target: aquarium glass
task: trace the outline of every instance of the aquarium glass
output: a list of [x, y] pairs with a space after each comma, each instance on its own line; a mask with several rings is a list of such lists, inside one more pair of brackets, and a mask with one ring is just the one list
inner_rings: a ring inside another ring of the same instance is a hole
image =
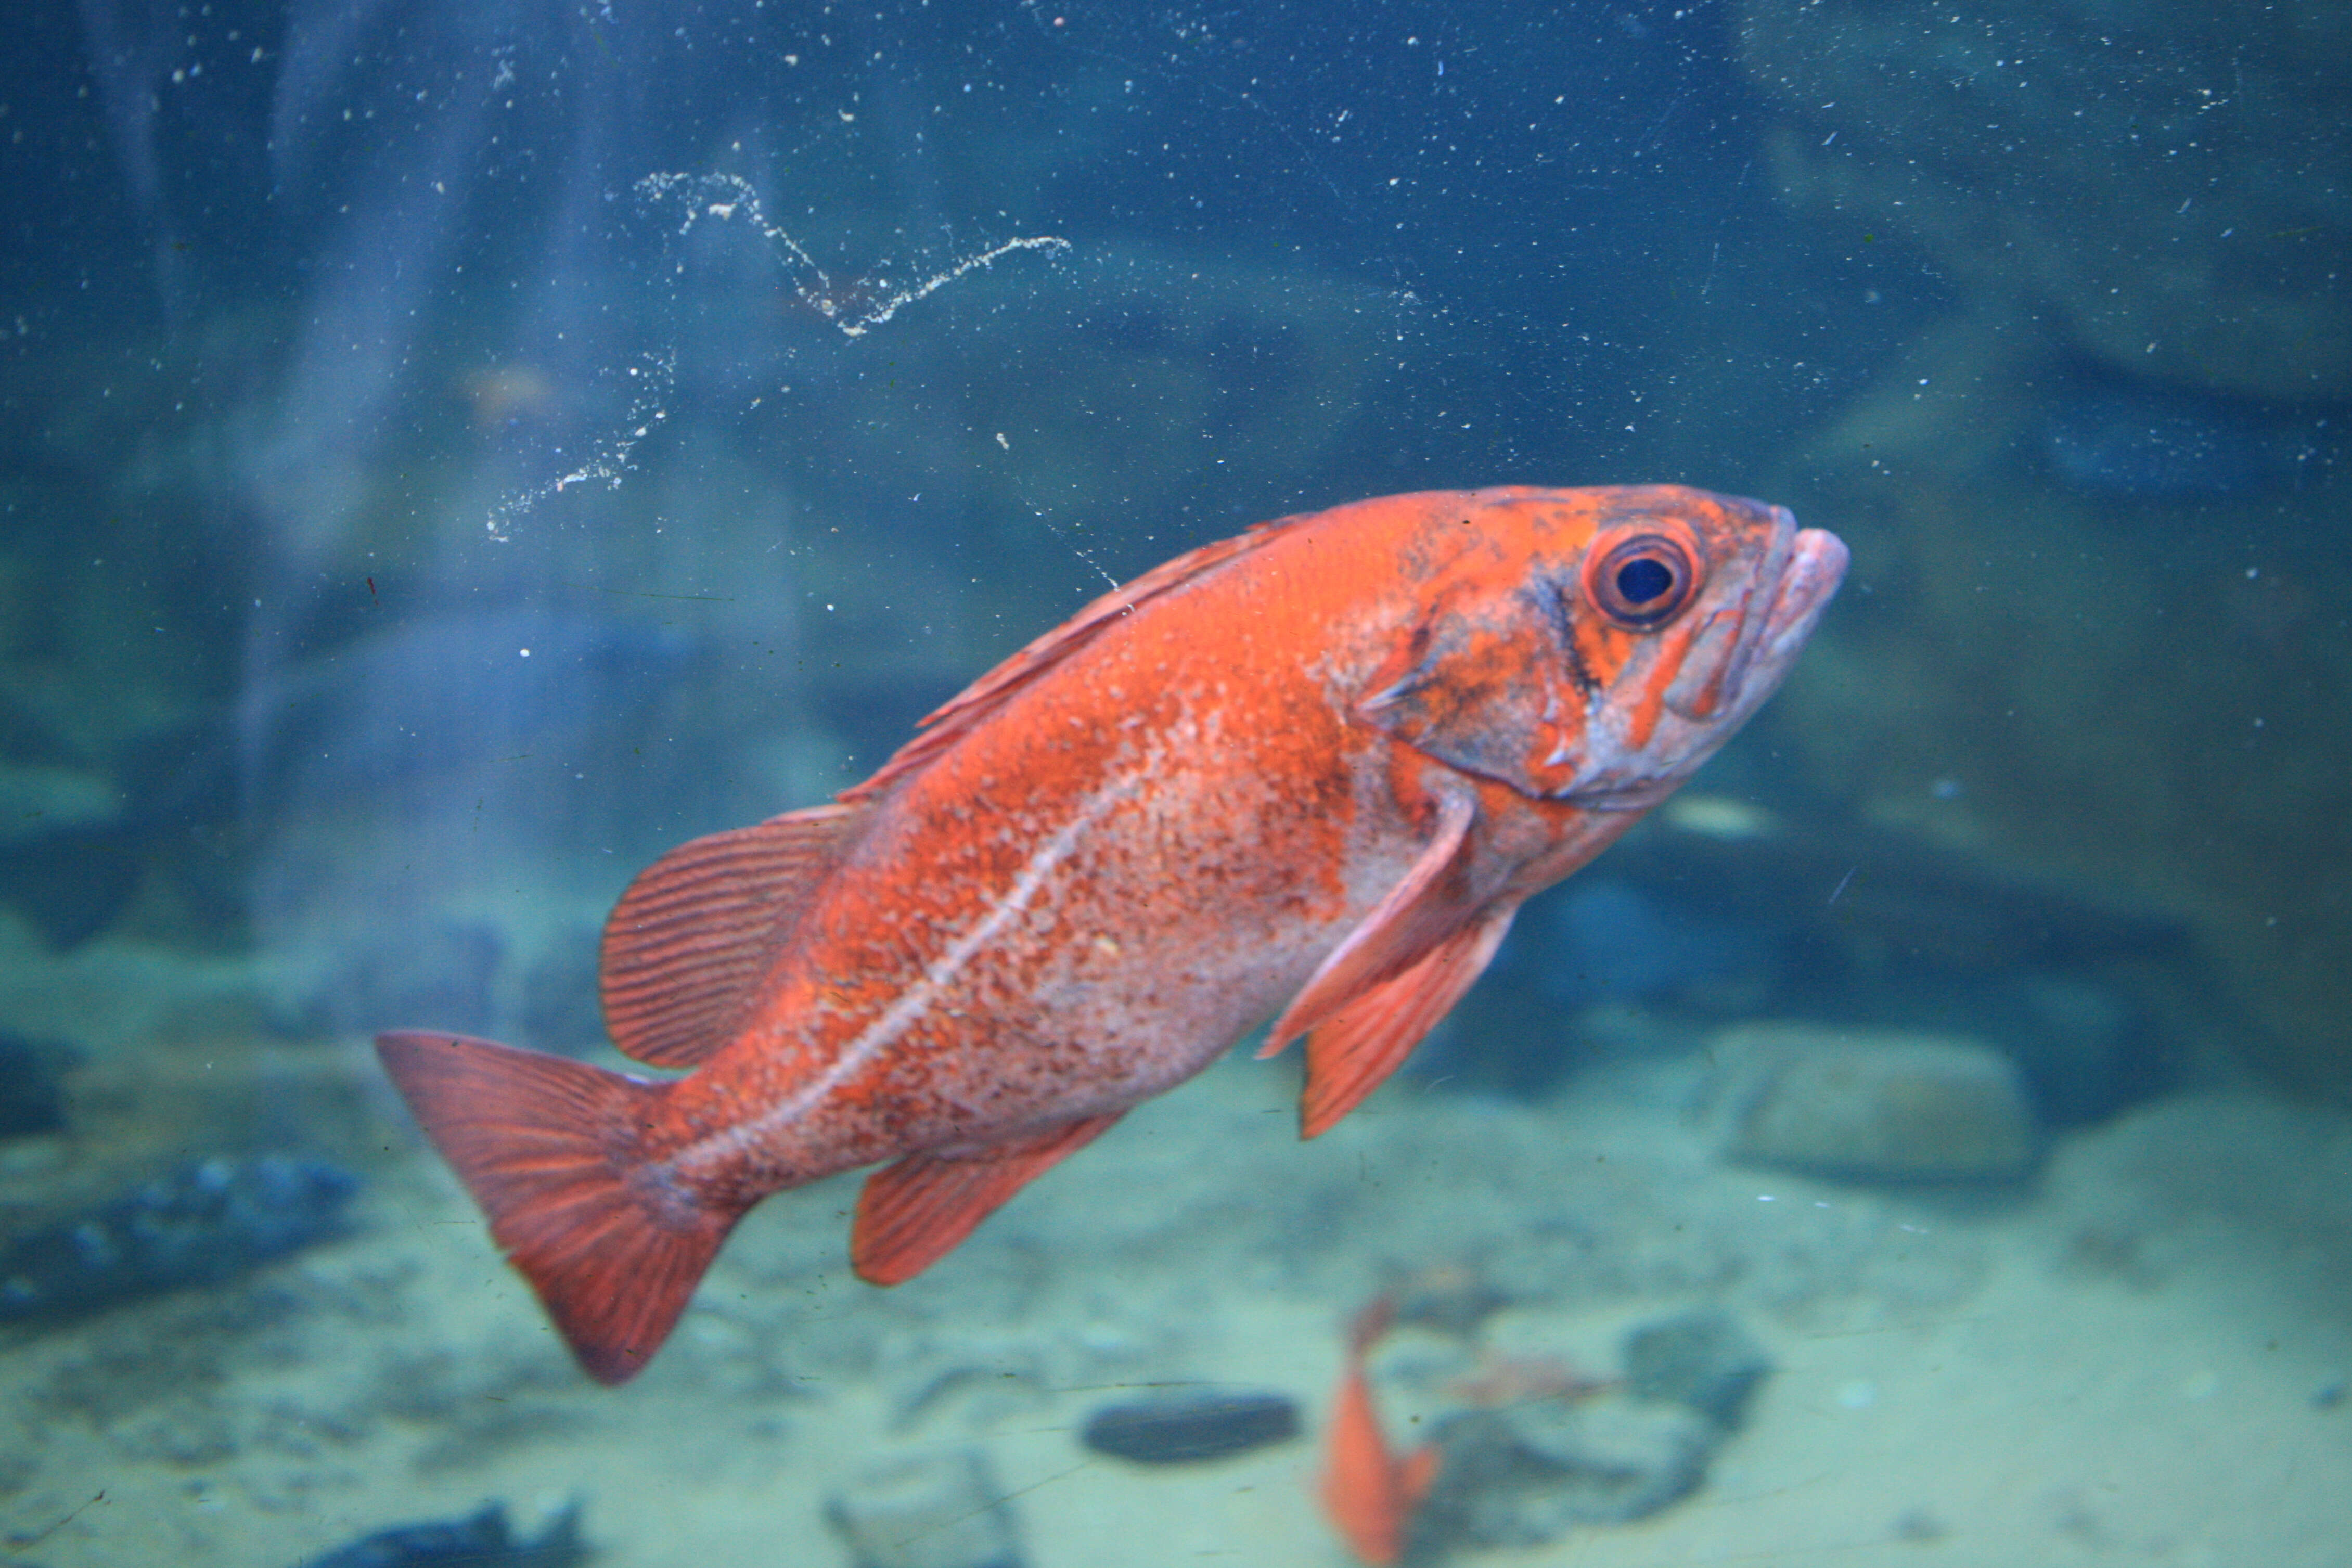
[[[2341, 1564], [2352, 1530], [2352, 12], [2336, 0], [2208, 8], [2132, 0], [16, 0], [0, 35], [0, 1558], [33, 1565], [1162, 1568], [1171, 1563]], [[1825, 593], [1834, 544], [1852, 554], [1843, 587], [1752, 720], [1735, 700], [1803, 572]], [[1623, 837], [1563, 880], [1532, 848]], [[1686, 784], [1627, 778], [1723, 742]]]

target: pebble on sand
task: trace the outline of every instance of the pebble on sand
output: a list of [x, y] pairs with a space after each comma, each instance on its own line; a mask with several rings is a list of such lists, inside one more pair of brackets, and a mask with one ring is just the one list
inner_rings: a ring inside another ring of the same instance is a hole
[[1288, 1396], [1274, 1392], [1236, 1392], [1192, 1394], [1111, 1405], [1097, 1410], [1081, 1432], [1084, 1446], [1097, 1452], [1141, 1464], [1178, 1464], [1221, 1458], [1294, 1437], [1299, 1430], [1297, 1405]]
[[866, 1469], [827, 1500], [826, 1520], [846, 1547], [853, 1568], [1023, 1568], [1018, 1532], [1009, 1499], [996, 1483], [983, 1456], [972, 1448], [904, 1455]]

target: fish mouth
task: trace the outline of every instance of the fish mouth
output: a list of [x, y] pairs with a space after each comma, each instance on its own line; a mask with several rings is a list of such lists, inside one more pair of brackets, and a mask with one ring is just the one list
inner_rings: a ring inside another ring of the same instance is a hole
[[[1826, 530], [1800, 527], [1786, 508], [1771, 507], [1775, 537], [1761, 586], [1770, 598], [1750, 611], [1748, 626], [1721, 679], [1726, 699], [1717, 713], [1709, 716], [1717, 738], [1703, 749], [1693, 766], [1730, 737], [1780, 687], [1843, 582], [1851, 558], [1845, 543]], [[1777, 556], [1777, 572], [1769, 563]]]
[[[1780, 685], [1841, 583], [1848, 564], [1848, 550], [1836, 536], [1820, 529], [1800, 529], [1787, 508], [1767, 507], [1771, 531], [1752, 585], [1717, 615], [1687, 652], [1664, 696], [1668, 708], [1694, 724], [1720, 726], [1726, 734], [1736, 730]], [[1730, 626], [1738, 628], [1713, 649], [1707, 644]]]
[[1780, 575], [1751, 658], [1750, 681], [1761, 677], [1765, 686], [1758, 700], [1777, 688], [1842, 584], [1850, 564], [1850, 552], [1841, 539], [1824, 529], [1797, 529], [1791, 541], [1789, 560]]

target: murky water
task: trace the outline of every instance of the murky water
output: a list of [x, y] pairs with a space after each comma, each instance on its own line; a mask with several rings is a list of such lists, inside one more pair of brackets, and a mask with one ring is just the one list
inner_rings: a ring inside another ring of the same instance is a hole
[[[2346, 764], [2352, 634], [2341, 452], [2352, 385], [2343, 26], [2315, 3], [2216, 22], [2144, 6], [1798, 5], [1210, 8], [257, 1], [171, 12], [100, 0], [15, 18], [0, 80], [12, 236], [0, 267], [0, 1544], [23, 1563], [780, 1562], [940, 1568], [1363, 1556], [1322, 1483], [1357, 1314], [1392, 1302], [1360, 1370], [1395, 1472], [1441, 1455], [1400, 1513], [1404, 1561], [2336, 1562], [2352, 1463]], [[885, 1291], [850, 1272], [851, 1175], [778, 1196], [745, 1220], [652, 1368], [618, 1391], [583, 1375], [375, 1063], [379, 1029], [460, 1030], [617, 1068], [597, 1004], [600, 932], [629, 879], [675, 844], [819, 803], [876, 770], [933, 707], [1117, 582], [1268, 519], [1409, 490], [1660, 482], [1764, 498], [1848, 542], [1853, 573], [1783, 691], [1667, 806], [1521, 918], [1484, 978], [1392, 1081], [1325, 1138], [1296, 1140], [1297, 1066], [1223, 1061], [1041, 1177], [919, 1279]], [[1208, 1453], [1087, 1446], [1108, 1413]]]

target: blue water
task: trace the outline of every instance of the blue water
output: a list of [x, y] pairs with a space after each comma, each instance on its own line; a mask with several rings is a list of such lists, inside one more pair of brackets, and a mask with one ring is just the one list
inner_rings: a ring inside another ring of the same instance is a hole
[[[360, 1176], [352, 1221], [288, 1250], [224, 1230], [233, 1278], [170, 1279], [10, 1332], [0, 1530], [28, 1563], [299, 1563], [386, 1530], [516, 1509], [518, 1543], [569, 1515], [614, 1563], [721, 1561], [743, 1540], [792, 1542], [785, 1562], [885, 1562], [841, 1524], [904, 1447], [971, 1448], [1007, 1494], [1078, 1464], [1087, 1389], [1230, 1378], [1300, 1400], [1307, 1436], [1242, 1483], [1099, 1468], [1021, 1500], [1021, 1559], [1039, 1568], [1220, 1550], [1253, 1561], [1345, 1561], [1306, 1488], [1344, 1320], [1376, 1291], [1457, 1268], [1480, 1310], [1392, 1348], [1386, 1400], [1443, 1422], [1452, 1357], [1560, 1350], [1582, 1314], [1727, 1307], [1783, 1369], [1670, 1522], [1672, 1553], [1948, 1551], [1957, 1560], [2335, 1562], [2352, 1214], [2326, 1178], [2351, 1146], [2351, 573], [2341, 434], [2352, 400], [2344, 29], [2316, 3], [2221, 30], [2149, 5], [1257, 5], [567, 0], [40, 0], [12, 18], [0, 94], [0, 1101], [63, 1108], [0, 1140], [0, 1241], [62, 1237], [202, 1161], [287, 1157]], [[1853, 574], [1789, 686], [1664, 813], [1524, 915], [1490, 973], [1355, 1127], [1297, 1147], [1287, 1067], [1226, 1065], [1025, 1194], [931, 1278], [886, 1296], [846, 1274], [841, 1188], [770, 1203], [689, 1314], [667, 1384], [605, 1395], [577, 1377], [362, 1047], [375, 1029], [430, 1026], [595, 1056], [598, 931], [628, 879], [672, 844], [818, 802], [877, 768], [934, 705], [1114, 583], [1265, 519], [1412, 489], [1676, 482], [1780, 502], [1853, 547]], [[1790, 1022], [1856, 1040], [1957, 1041], [2014, 1094], [2027, 1161], [1994, 1180], [1759, 1156], [1763, 1109], [1806, 1074], [1741, 1030]], [[2021, 1384], [2140, 1332], [2163, 1344], [2162, 1397], [2072, 1400], [2073, 1468], [2002, 1490], [1990, 1391], [1833, 1336], [2025, 1321], [2050, 1337], [1943, 1348]], [[1864, 1408], [1908, 1421], [1807, 1504], [1790, 1481]], [[2251, 1468], [2227, 1487], [2162, 1447], [2177, 1424]], [[1475, 1557], [1454, 1494], [1416, 1560]], [[1541, 1552], [1634, 1552], [1636, 1536], [1591, 1525]], [[668, 1494], [627, 1481], [625, 1457], [673, 1447]], [[2123, 1481], [2091, 1463], [2106, 1434], [2139, 1434]]]

